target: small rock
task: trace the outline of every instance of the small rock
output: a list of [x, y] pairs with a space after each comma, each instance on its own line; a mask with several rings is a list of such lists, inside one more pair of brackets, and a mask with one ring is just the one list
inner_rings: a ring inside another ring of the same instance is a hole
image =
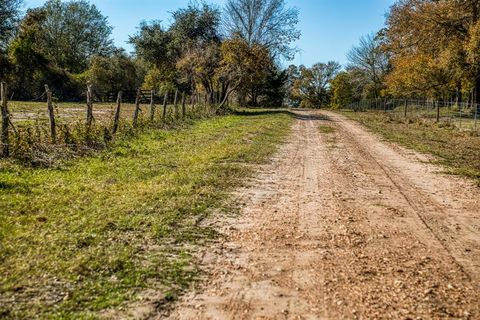
[[431, 294], [433, 292], [433, 288], [430, 288], [426, 290], [423, 292], [426, 294]]

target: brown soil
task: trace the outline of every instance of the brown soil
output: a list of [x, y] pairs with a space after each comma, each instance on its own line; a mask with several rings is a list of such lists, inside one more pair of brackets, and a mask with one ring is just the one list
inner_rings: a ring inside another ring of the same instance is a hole
[[[168, 317], [172, 319], [430, 319], [444, 318], [480, 319], [480, 190], [466, 180], [440, 173], [441, 168], [428, 164], [427, 157], [385, 142], [359, 125], [335, 113], [326, 112], [298, 111], [291, 137], [270, 164], [262, 167], [251, 185], [238, 193], [243, 207], [239, 216], [221, 221], [221, 232], [226, 236], [203, 254], [202, 267], [208, 274], [201, 287], [183, 298]], [[320, 125], [335, 128], [331, 130], [319, 130]]]

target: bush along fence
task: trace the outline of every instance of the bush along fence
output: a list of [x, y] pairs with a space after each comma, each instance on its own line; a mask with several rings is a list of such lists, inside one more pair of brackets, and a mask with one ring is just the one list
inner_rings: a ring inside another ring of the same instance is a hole
[[45, 91], [42, 97], [45, 102], [28, 102], [8, 101], [8, 89], [6, 83], [2, 82], [0, 88], [2, 121], [1, 140], [1, 157], [6, 158], [14, 158], [37, 165], [46, 165], [50, 164], [59, 158], [67, 158], [75, 155], [104, 147], [118, 135], [129, 135], [146, 127], [166, 127], [173, 126], [189, 119], [211, 116], [217, 113], [219, 105], [207, 103], [208, 99], [197, 93], [190, 94], [178, 91], [158, 93], [154, 90], [136, 90], [133, 103], [123, 102], [124, 92], [118, 92], [114, 103], [103, 102], [95, 100], [94, 89], [92, 85], [86, 86], [85, 101], [78, 103], [63, 103], [56, 100], [53, 92], [45, 84]]
[[402, 99], [373, 99], [371, 100], [364, 100], [349, 104], [346, 108], [356, 111], [373, 111], [386, 113], [398, 119], [421, 120], [435, 122], [447, 126], [451, 126], [459, 129], [476, 131], [480, 129], [480, 104], [470, 103], [463, 103], [446, 101], [428, 100]]

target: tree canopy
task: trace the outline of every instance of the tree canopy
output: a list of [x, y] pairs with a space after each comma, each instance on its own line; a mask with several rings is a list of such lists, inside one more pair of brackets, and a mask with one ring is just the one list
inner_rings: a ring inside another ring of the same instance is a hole
[[320, 108], [322, 106], [326, 106], [330, 101], [330, 83], [341, 68], [340, 64], [333, 61], [326, 63], [316, 63], [310, 69], [304, 66], [300, 66], [296, 75], [296, 79], [293, 80], [292, 85], [292, 96], [299, 101], [302, 107]]
[[0, 3], [0, 50], [5, 50], [8, 43], [14, 35], [20, 18], [20, 11], [23, 0], [2, 0]]
[[59, 98], [81, 99], [87, 81], [94, 84], [100, 93], [133, 87], [162, 91], [178, 89], [189, 94], [204, 95], [207, 103], [224, 105], [230, 97], [240, 104], [250, 106], [280, 105], [318, 107], [329, 105], [339, 106], [363, 99], [374, 99], [416, 97], [475, 102], [480, 102], [480, 2], [475, 0], [398, 0], [391, 6], [383, 29], [360, 38], [347, 54], [348, 63], [342, 68], [337, 62], [317, 63], [309, 67], [292, 65], [287, 68], [283, 65], [298, 52], [294, 42], [301, 36], [298, 29], [299, 13], [297, 8], [289, 6], [286, 0], [226, 0], [223, 6], [194, 1], [185, 7], [173, 11], [167, 23], [157, 20], [141, 22], [136, 33], [128, 38], [135, 51], [129, 54], [114, 46], [111, 37], [112, 28], [103, 14], [87, 0], [47, 0], [43, 6], [23, 11], [22, 0], [3, 0], [0, 4], [0, 77], [9, 82], [9, 87], [18, 97], [27, 99], [39, 96], [44, 90], [44, 84], [48, 83]]

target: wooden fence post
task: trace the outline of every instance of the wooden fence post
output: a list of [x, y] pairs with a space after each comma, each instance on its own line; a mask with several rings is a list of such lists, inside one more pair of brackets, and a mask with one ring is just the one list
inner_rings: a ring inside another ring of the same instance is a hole
[[195, 100], [196, 96], [194, 93], [192, 93], [191, 98], [191, 106], [192, 112], [195, 110], [196, 102]]
[[92, 89], [92, 85], [87, 85], [87, 127], [87, 131], [90, 131], [93, 119], [93, 108]]
[[45, 85], [45, 90], [47, 98], [47, 106], [49, 114], [50, 126], [51, 135], [52, 143], [56, 144], [56, 127], [54, 110], [52, 102], [52, 93], [48, 86], [49, 85]]
[[163, 116], [162, 118], [165, 122], [167, 110], [168, 95], [168, 91], [167, 90], [164, 94], [163, 107]]
[[117, 97], [117, 106], [116, 111], [114, 117], [114, 121], [112, 130], [112, 134], [115, 134], [117, 131], [119, 126], [120, 114], [122, 99], [122, 91], [119, 91]]
[[439, 101], [437, 101], [435, 102], [436, 106], [436, 122], [439, 123], [440, 121], [440, 105]]
[[6, 84], [5, 82], [1, 82], [0, 92], [1, 98], [1, 103], [2, 125], [2, 131], [1, 135], [2, 151], [2, 156], [4, 157], [8, 157], [9, 155], [9, 130], [8, 132], [9, 118], [7, 96], [7, 91]]
[[474, 130], [477, 131], [477, 123], [478, 113], [479, 107], [480, 105], [478, 104], [474, 104], [475, 111], [474, 114]]
[[185, 92], [182, 92], [182, 118], [185, 118], [186, 116], [186, 101]]
[[179, 117], [178, 116], [178, 107], [177, 103], [178, 95], [178, 89], [176, 89], [175, 93], [174, 102], [175, 118]]
[[406, 119], [407, 115], [408, 105], [408, 101], [409, 100], [405, 99], [404, 104], [404, 116]]
[[135, 105], [135, 109], [133, 119], [133, 126], [136, 127], [137, 125], [138, 117], [141, 110], [140, 109], [140, 100], [141, 96], [140, 89], [137, 89], [136, 96]]
[[150, 119], [152, 123], [154, 121], [155, 111], [155, 106], [154, 102], [155, 90], [152, 89], [151, 91], [150, 100]]

